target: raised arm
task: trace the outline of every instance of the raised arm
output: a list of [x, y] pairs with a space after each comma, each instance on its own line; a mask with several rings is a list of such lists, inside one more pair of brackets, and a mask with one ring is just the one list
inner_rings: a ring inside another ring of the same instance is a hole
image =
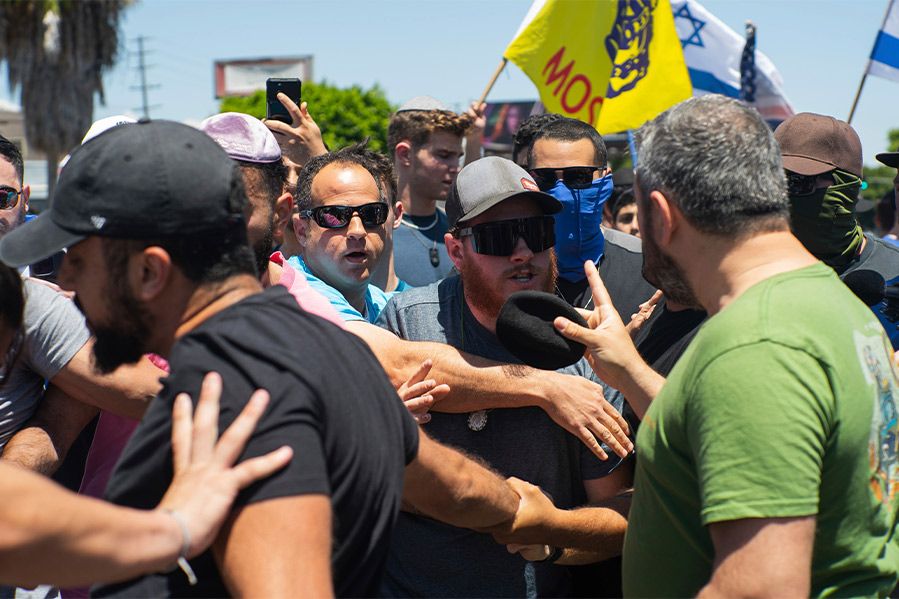
[[654, 371], [641, 357], [614, 306], [594, 264], [589, 261], [585, 263], [585, 272], [591, 287], [595, 308], [588, 318], [589, 329], [558, 316], [554, 323], [558, 331], [566, 337], [584, 344], [587, 348], [585, 355], [596, 374], [604, 381], [621, 392], [638, 417], [642, 419], [651, 402], [665, 382], [664, 377]]

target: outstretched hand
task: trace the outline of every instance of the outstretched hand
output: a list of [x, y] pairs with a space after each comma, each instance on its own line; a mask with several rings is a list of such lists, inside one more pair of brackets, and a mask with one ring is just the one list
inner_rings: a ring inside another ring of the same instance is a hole
[[648, 321], [657, 305], [663, 296], [662, 290], [657, 290], [648, 300], [640, 304], [637, 313], [632, 314], [629, 322], [625, 327], [633, 340], [644, 324]]
[[275, 134], [282, 151], [282, 155], [294, 168], [301, 168], [313, 157], [328, 153], [322, 138], [321, 130], [308, 111], [307, 102], [302, 102], [298, 107], [285, 93], [278, 93], [277, 97], [291, 116], [291, 124], [272, 119], [264, 121], [266, 126]]
[[418, 424], [424, 424], [430, 421], [431, 417], [429, 411], [437, 401], [444, 398], [451, 388], [446, 384], [438, 385], [435, 379], [425, 379], [432, 366], [432, 361], [428, 358], [420, 365], [418, 369], [397, 391], [404, 404]]
[[217, 373], [209, 373], [204, 379], [196, 409], [192, 417], [192, 405], [189, 395], [182, 393], [176, 397], [173, 408], [172, 437], [174, 477], [170, 486], [157, 508], [176, 512], [186, 526], [190, 536], [190, 545], [187, 557], [196, 556], [209, 547], [215, 538], [239, 491], [253, 482], [269, 476], [286, 465], [292, 457], [292, 448], [284, 446], [263, 456], [247, 459], [234, 466], [267, 406], [270, 397], [266, 391], [258, 390], [252, 395], [246, 406], [222, 435], [218, 437], [219, 401], [222, 389], [222, 379]]
[[589, 328], [583, 327], [563, 317], [557, 317], [554, 322], [556, 329], [565, 337], [583, 344], [586, 348], [585, 356], [596, 373], [603, 381], [615, 388], [623, 391], [622, 385], [626, 380], [628, 370], [634, 363], [642, 361], [625, 326], [617, 312], [593, 262], [587, 261], [584, 267], [591, 289], [595, 308], [587, 318]]
[[605, 443], [613, 452], [623, 458], [628, 456], [634, 447], [629, 437], [630, 432], [626, 419], [603, 397], [603, 387], [597, 383], [581, 376], [553, 372], [549, 372], [545, 375], [551, 379], [546, 394], [547, 402], [542, 408], [553, 421], [583, 442], [599, 459], [605, 460], [609, 457], [600, 444]]
[[593, 262], [587, 261], [584, 267], [591, 289], [595, 307], [587, 318], [589, 328], [583, 327], [563, 317], [557, 317], [554, 322], [556, 329], [565, 337], [583, 344], [586, 348], [585, 356], [596, 374], [609, 385], [621, 391], [637, 415], [641, 419], [664, 382], [664, 378], [653, 370], [644, 362], [617, 312]]
[[513, 520], [495, 528], [490, 531], [497, 542], [503, 544], [529, 545], [533, 544], [538, 545], [546, 542], [547, 530], [553, 528], [553, 522], [557, 509], [550, 498], [539, 487], [528, 482], [511, 476], [507, 481], [520, 498], [518, 509]]
[[487, 106], [486, 102], [479, 103], [476, 101], [472, 101], [465, 114], [471, 119], [471, 124], [466, 133], [467, 136], [481, 136], [486, 126], [486, 110]]

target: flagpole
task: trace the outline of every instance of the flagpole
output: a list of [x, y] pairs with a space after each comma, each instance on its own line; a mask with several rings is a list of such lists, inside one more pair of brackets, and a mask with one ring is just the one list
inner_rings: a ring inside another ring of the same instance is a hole
[[638, 157], [633, 130], [629, 129], [626, 131], [629, 150], [631, 157], [633, 170], [637, 168]]
[[[867, 76], [871, 63], [871, 58], [869, 54], [861, 81], [856, 93], [847, 121], [848, 124], [851, 124], [864, 85], [866, 81]], [[880, 33], [884, 28], [894, 0], [888, 0], [881, 26], [878, 31], [878, 38]], [[877, 38], [875, 38], [875, 47], [877, 42]]]
[[479, 107], [486, 99], [496, 82], [508, 62], [507, 58], [503, 57], [493, 74], [490, 80], [477, 103]]

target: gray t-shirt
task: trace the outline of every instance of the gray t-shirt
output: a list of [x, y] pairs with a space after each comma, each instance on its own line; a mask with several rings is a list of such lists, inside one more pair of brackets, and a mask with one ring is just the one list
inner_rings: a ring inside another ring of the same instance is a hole
[[25, 305], [21, 340], [13, 342], [19, 344], [14, 352], [13, 366], [0, 389], [0, 452], [10, 438], [33, 414], [44, 391], [45, 382], [53, 378], [87, 342], [90, 336], [83, 316], [71, 300], [43, 284], [25, 278], [24, 283]]
[[[446, 525], [427, 518], [403, 512], [394, 531], [382, 591], [385, 596], [483, 597], [488, 596], [564, 596], [570, 593], [569, 573], [565, 567], [538, 563], [530, 564], [518, 555], [509, 553], [489, 535]], [[441, 442], [479, 457], [504, 476], [515, 476], [538, 485], [552, 497], [556, 506], [566, 510], [586, 503], [583, 481], [603, 477], [620, 464], [620, 458], [604, 447], [611, 457], [605, 462], [599, 460], [577, 439], [558, 426], [538, 407], [488, 410], [486, 424], [481, 431], [469, 427], [469, 414], [432, 413], [432, 421], [426, 425], [427, 433]], [[478, 323], [463, 300], [461, 279], [452, 275], [441, 282], [395, 295], [382, 312], [378, 324], [405, 339], [446, 343], [469, 353], [502, 362], [521, 364], [499, 342], [497, 338]], [[597, 380], [584, 359], [560, 371]]]
[[[398, 277], [413, 287], [425, 286], [442, 279], [448, 275], [454, 266], [448, 255], [443, 237], [449, 228], [447, 218], [443, 210], [437, 209], [436, 213], [437, 221], [432, 227], [426, 228], [433, 222], [432, 217], [412, 217], [404, 215], [402, 224], [393, 231], [394, 268]], [[436, 267], [431, 259], [431, 255], [436, 252]], [[411, 223], [422, 228], [415, 229], [406, 223]]]

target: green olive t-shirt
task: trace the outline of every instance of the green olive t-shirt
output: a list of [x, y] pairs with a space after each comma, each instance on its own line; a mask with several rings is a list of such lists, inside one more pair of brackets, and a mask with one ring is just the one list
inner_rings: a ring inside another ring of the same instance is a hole
[[707, 524], [749, 518], [817, 516], [812, 568], [812, 595], [883, 596], [896, 585], [899, 551], [893, 538], [899, 494], [899, 463], [897, 459], [899, 384], [889, 345], [875, 317], [839, 280], [832, 270], [821, 263], [766, 279], [752, 287], [704, 324], [646, 413], [637, 438], [639, 456], [634, 497], [624, 549], [623, 583], [626, 596], [694, 596], [711, 578], [714, 552]]

